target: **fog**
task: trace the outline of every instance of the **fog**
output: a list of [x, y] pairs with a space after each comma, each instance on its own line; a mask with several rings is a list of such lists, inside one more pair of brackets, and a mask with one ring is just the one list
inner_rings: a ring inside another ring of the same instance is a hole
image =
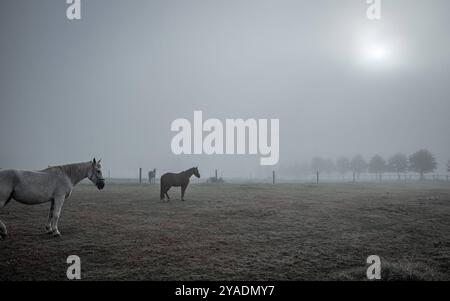
[[[223, 176], [263, 176], [270, 170], [311, 161], [314, 156], [333, 158], [362, 154], [368, 161], [375, 153], [387, 157], [397, 152], [412, 153], [425, 147], [436, 155], [441, 172], [450, 156], [450, 140], [447, 132], [450, 127], [450, 2], [446, 0], [422, 1], [416, 0], [383, 1], [382, 21], [369, 21], [366, 16], [367, 3], [357, 0], [336, 1], [236, 0], [122, 1], [100, 0], [82, 1], [82, 20], [67, 21], [65, 0], [1, 0], [0, 5], [0, 168], [39, 169], [50, 165], [86, 161], [95, 157], [103, 159], [104, 168], [116, 177], [136, 177], [138, 168], [177, 171], [197, 165], [205, 176], [212, 175], [216, 167]], [[262, 168], [259, 164], [259, 156], [211, 156], [201, 155], [175, 156], [171, 150], [171, 141], [175, 133], [170, 130], [171, 122], [178, 118], [193, 119], [194, 110], [202, 110], [206, 118], [280, 119], [280, 160], [278, 166]]]

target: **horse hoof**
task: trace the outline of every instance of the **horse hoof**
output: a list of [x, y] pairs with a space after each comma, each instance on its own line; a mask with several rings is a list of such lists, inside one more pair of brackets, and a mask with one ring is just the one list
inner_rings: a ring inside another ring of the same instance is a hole
[[61, 233], [59, 232], [54, 232], [53, 235], [53, 237], [60, 237], [61, 235]]

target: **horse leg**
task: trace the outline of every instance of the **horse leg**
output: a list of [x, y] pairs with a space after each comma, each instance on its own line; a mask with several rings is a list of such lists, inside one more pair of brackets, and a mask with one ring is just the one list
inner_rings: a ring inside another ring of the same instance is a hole
[[187, 185], [185, 185], [181, 187], [181, 200], [184, 201], [185, 189], [186, 191]]
[[0, 220], [0, 240], [6, 238], [8, 234], [7, 231], [5, 224]]
[[54, 207], [55, 203], [53, 199], [51, 200], [51, 204], [49, 212], [48, 219], [46, 227], [46, 232], [47, 234], [51, 234], [53, 233], [52, 228], [52, 220], [54, 212]]
[[52, 221], [51, 224], [53, 236], [60, 236], [61, 234], [58, 229], [58, 224], [61, 212], [62, 207], [64, 203], [65, 197], [63, 196], [64, 197], [59, 197], [54, 199], [54, 206], [53, 215], [51, 221]]
[[170, 201], [170, 196], [169, 198], [168, 191], [169, 190], [168, 188], [165, 192], [165, 194], [167, 197], [168, 201]]
[[166, 188], [165, 188], [163, 183], [161, 180], [160, 187], [160, 200], [164, 200], [165, 196]]

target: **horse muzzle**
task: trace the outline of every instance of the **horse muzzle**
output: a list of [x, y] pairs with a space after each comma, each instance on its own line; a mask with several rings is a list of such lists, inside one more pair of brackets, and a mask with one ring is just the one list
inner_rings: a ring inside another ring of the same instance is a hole
[[96, 183], [97, 188], [100, 190], [104, 189], [105, 185], [105, 180], [98, 180]]

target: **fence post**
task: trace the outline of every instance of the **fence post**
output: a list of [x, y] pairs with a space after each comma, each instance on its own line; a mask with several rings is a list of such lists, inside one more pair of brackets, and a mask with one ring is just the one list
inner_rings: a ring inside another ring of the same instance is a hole
[[139, 183], [142, 184], [142, 168], [139, 168]]
[[319, 170], [317, 170], [316, 179], [317, 184], [319, 184], [319, 179], [320, 181], [319, 174]]
[[353, 183], [357, 182], [356, 181], [356, 175], [354, 171], [353, 173]]
[[216, 183], [218, 180], [218, 171], [219, 170], [215, 169], [215, 175]]
[[273, 184], [275, 185], [276, 180], [274, 179], [276, 179], [275, 176], [275, 171], [273, 171]]

